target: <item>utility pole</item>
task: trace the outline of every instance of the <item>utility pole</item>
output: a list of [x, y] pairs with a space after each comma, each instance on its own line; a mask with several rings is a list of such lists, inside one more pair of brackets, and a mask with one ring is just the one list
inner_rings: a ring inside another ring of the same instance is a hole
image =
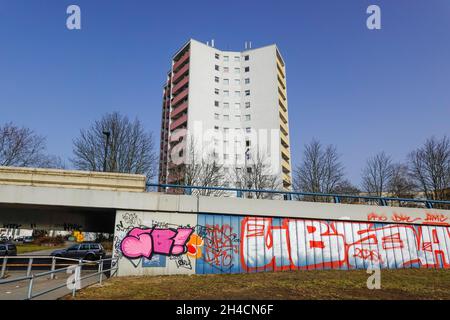
[[104, 155], [103, 172], [106, 172], [107, 162], [107, 156], [109, 143], [110, 135], [111, 134], [110, 131], [103, 131], [103, 133], [106, 137], [105, 151]]

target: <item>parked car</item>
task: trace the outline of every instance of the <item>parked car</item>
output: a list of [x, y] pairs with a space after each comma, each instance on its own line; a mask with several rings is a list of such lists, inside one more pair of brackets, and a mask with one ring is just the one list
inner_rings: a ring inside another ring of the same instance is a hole
[[23, 238], [23, 243], [30, 243], [34, 242], [34, 237], [30, 236], [26, 236], [24, 237]]
[[51, 253], [52, 256], [59, 257], [79, 259], [89, 260], [92, 261], [104, 258], [105, 256], [105, 251], [101, 244], [92, 242], [84, 242], [80, 244], [75, 244], [69, 247], [70, 248], [56, 250]]
[[17, 249], [15, 245], [11, 243], [0, 243], [0, 256], [16, 256], [17, 254]]

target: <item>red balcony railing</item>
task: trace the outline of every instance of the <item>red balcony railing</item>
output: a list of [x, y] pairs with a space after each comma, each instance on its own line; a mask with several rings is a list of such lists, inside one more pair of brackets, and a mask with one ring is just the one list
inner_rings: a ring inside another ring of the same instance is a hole
[[188, 60], [190, 56], [190, 52], [189, 51], [185, 53], [179, 60], [175, 62], [173, 66], [173, 70], [176, 72], [179, 67]]
[[175, 84], [177, 83], [177, 79], [178, 81], [182, 75], [186, 74], [189, 69], [189, 64], [187, 64], [179, 70], [175, 72], [174, 73], [172, 80], [172, 83]]
[[173, 176], [169, 174], [168, 178], [167, 180], [169, 184], [174, 184], [172, 183], [178, 182], [180, 181], [180, 177], [176, 176]]
[[172, 107], [176, 106], [177, 104], [178, 103], [183, 100], [188, 96], [188, 92], [189, 92], [188, 88], [187, 88], [180, 93], [174, 98], [173, 97], [172, 103]]
[[185, 102], [179, 105], [174, 109], [172, 111], [170, 115], [171, 119], [173, 119], [177, 117], [180, 114], [186, 110], [187, 110], [188, 106], [188, 104], [189, 103]]
[[187, 76], [185, 77], [174, 86], [172, 92], [174, 94], [178, 92], [181, 88], [187, 84], [188, 84], [189, 80], [189, 76]]
[[183, 125], [187, 123], [187, 114], [185, 114], [179, 118], [171, 123], [170, 128], [171, 132], [172, 131]]
[[169, 162], [167, 166], [168, 169], [171, 170], [176, 169], [174, 168], [179, 168], [179, 167], [184, 165], [184, 163], [175, 164], [174, 162]]

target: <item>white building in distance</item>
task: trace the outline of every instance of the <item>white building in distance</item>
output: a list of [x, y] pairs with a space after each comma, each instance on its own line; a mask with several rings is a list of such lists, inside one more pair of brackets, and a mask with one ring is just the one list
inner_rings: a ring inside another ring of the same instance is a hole
[[[171, 69], [168, 74], [164, 88], [163, 101], [159, 179], [160, 184], [184, 184], [183, 177], [173, 173], [190, 162], [193, 152], [223, 165], [223, 171], [238, 170], [251, 170], [248, 164], [263, 160], [270, 169], [270, 173], [277, 176], [281, 187], [286, 190], [291, 189], [291, 163], [285, 64], [276, 44], [254, 49], [248, 48], [244, 51], [221, 51], [214, 47], [214, 42], [210, 45], [191, 39], [173, 56]], [[235, 182], [235, 187], [248, 187]]]

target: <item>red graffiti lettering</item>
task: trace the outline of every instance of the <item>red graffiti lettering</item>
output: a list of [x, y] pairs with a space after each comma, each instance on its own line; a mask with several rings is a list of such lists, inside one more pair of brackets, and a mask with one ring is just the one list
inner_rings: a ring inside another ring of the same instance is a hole
[[424, 222], [424, 224], [430, 224], [437, 225], [435, 224], [442, 225], [449, 225], [448, 221], [448, 217], [443, 214], [435, 214], [427, 213]]
[[369, 215], [368, 213], [367, 219], [368, 217], [368, 221], [378, 221], [382, 222], [387, 221], [387, 217], [384, 215], [379, 215], [375, 213], [370, 213]]
[[355, 248], [354, 251], [353, 257], [357, 257], [363, 259], [363, 260], [367, 260], [375, 262], [382, 262], [382, 258], [380, 254], [375, 250], [364, 249], [360, 248]]
[[391, 218], [392, 218], [393, 221], [398, 222], [409, 223], [413, 223], [417, 221], [421, 220], [421, 218], [413, 218], [405, 214], [402, 214], [394, 213]]
[[238, 246], [236, 242], [237, 238], [236, 234], [232, 232], [232, 228], [227, 224], [221, 226], [217, 225], [206, 225], [206, 237], [204, 240], [204, 246], [205, 252], [204, 257], [204, 261], [216, 267], [223, 268], [232, 268], [233, 254], [238, 252]]

